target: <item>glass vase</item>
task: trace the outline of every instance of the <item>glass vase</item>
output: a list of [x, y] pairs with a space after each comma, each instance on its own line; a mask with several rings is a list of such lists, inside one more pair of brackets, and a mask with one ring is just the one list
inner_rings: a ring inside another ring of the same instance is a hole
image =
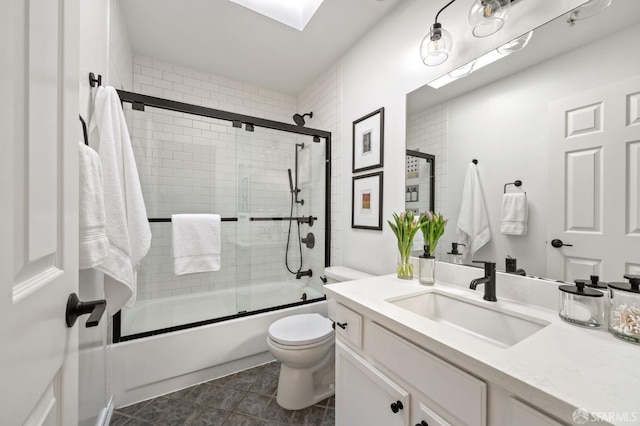
[[433, 285], [435, 282], [435, 258], [432, 256], [420, 256], [419, 261], [419, 283], [427, 285]]
[[413, 279], [413, 265], [410, 260], [410, 255], [401, 255], [401, 258], [397, 268], [397, 277], [401, 279]]

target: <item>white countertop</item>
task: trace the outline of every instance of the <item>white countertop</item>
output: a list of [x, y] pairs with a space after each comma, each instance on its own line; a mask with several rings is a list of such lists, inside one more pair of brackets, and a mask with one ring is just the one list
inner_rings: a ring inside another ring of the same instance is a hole
[[[608, 422], [591, 422], [587, 424], [604, 424], [623, 425], [640, 424], [640, 346], [619, 340], [608, 333], [605, 326], [598, 329], [587, 329], [569, 324], [559, 318], [557, 311], [557, 283], [498, 273], [497, 286], [497, 302], [482, 301], [484, 291], [481, 285], [477, 291], [467, 289], [470, 279], [482, 276], [483, 270], [438, 262], [436, 277], [456, 284], [438, 281], [432, 286], [421, 285], [417, 279], [402, 280], [390, 275], [334, 284], [324, 286], [326, 295], [378, 322], [421, 347], [474, 374], [505, 389], [570, 424], [574, 424], [572, 417], [574, 409], [580, 408], [605, 418]], [[452, 327], [411, 312], [386, 300], [433, 290], [440, 291], [478, 301], [496, 309], [509, 311], [549, 322], [548, 326], [510, 347], [501, 348]]]

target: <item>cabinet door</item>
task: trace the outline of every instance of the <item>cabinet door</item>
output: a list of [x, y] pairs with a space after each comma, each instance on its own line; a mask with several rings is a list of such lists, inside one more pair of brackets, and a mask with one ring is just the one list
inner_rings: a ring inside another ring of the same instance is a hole
[[415, 426], [424, 426], [423, 422], [430, 426], [451, 426], [451, 424], [446, 421], [427, 406], [421, 402], [417, 408], [419, 408], [417, 416], [411, 423], [415, 423]]
[[410, 403], [409, 394], [346, 346], [340, 340], [336, 340], [336, 426], [370, 425], [403, 426], [409, 425]]

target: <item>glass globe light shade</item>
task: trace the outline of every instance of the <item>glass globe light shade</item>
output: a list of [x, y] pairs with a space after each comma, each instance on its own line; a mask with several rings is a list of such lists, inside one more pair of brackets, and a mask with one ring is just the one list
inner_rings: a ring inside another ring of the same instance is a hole
[[470, 9], [468, 19], [472, 32], [475, 37], [481, 38], [489, 36], [497, 32], [502, 28], [507, 17], [510, 7], [510, 0], [475, 0]]
[[585, 3], [572, 11], [567, 22], [571, 25], [574, 25], [576, 21], [580, 20], [587, 19], [596, 15], [601, 12], [607, 8], [611, 5], [613, 0], [590, 0]]
[[452, 49], [453, 40], [449, 32], [442, 28], [441, 24], [437, 23], [434, 23], [429, 33], [423, 38], [420, 48], [420, 53], [424, 64], [428, 66], [436, 66], [442, 64], [447, 60]]
[[474, 69], [477, 62], [477, 60], [474, 60], [470, 62], [461, 66], [454, 70], [448, 73], [449, 76], [454, 79], [465, 77], [473, 72]]
[[498, 53], [503, 54], [508, 54], [516, 52], [523, 49], [529, 42], [532, 36], [533, 31], [531, 31], [517, 38], [512, 40], [497, 48]]

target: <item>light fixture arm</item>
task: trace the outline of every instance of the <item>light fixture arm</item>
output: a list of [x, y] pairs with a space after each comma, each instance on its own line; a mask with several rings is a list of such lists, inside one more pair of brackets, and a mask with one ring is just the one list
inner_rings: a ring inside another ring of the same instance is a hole
[[435, 23], [439, 22], [438, 21], [438, 18], [441, 12], [443, 11], [453, 3], [457, 0], [451, 0], [450, 2], [440, 9], [436, 15], [435, 19]]

